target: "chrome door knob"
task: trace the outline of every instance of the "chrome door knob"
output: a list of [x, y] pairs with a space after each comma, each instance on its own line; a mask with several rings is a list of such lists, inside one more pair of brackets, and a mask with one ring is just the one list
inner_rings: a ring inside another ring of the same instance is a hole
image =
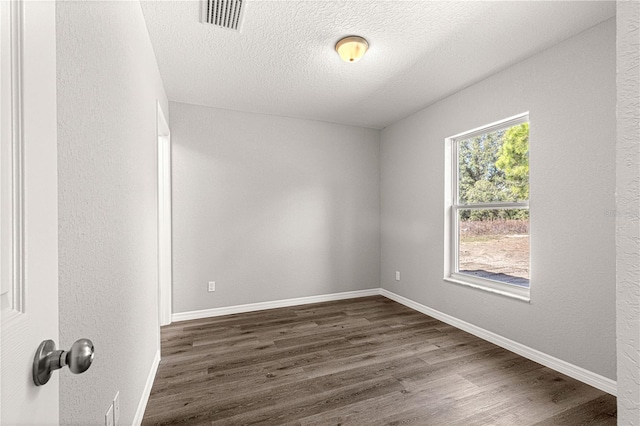
[[79, 374], [87, 370], [91, 365], [95, 355], [93, 343], [88, 339], [82, 339], [76, 340], [69, 351], [60, 350], [56, 350], [56, 343], [52, 340], [46, 340], [41, 343], [36, 352], [33, 365], [33, 379], [36, 386], [40, 386], [46, 384], [54, 371], [68, 365], [72, 373]]
[[90, 367], [94, 357], [94, 350], [93, 343], [88, 339], [83, 338], [75, 341], [69, 352], [66, 352], [66, 363], [69, 367], [71, 372], [75, 374], [79, 374], [85, 372]]

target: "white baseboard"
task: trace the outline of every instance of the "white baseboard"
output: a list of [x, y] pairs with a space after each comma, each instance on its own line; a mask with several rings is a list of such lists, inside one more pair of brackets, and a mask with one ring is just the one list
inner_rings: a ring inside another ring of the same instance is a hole
[[384, 289], [380, 289], [381, 295], [397, 302], [417, 311], [446, 323], [520, 355], [601, 390], [615, 396], [617, 392], [617, 382], [587, 370], [534, 349], [459, 319], [426, 306]]
[[172, 314], [172, 321], [176, 322], [204, 318], [248, 312], [294, 306], [347, 299], [371, 296], [380, 295], [380, 288], [371, 289], [320, 295], [256, 303], [209, 309], [176, 313]]
[[148, 377], [136, 411], [134, 419], [132, 423], [133, 426], [140, 426], [142, 422], [145, 411], [154, 382], [160, 361], [160, 350], [158, 349], [154, 358]]

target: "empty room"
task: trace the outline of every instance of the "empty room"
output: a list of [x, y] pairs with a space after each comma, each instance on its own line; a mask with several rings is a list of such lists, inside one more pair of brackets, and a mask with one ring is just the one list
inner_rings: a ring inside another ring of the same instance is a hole
[[0, 1], [1, 99], [0, 208], [2, 303], [0, 422], [9, 425], [160, 425], [164, 424], [263, 425], [640, 425], [640, 4], [636, 1], [485, 1], [297, 0], [35, 1]]

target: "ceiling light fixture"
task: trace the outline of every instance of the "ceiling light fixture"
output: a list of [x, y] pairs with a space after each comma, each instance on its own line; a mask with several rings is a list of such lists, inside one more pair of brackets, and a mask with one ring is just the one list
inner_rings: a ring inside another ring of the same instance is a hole
[[348, 36], [338, 41], [335, 47], [336, 51], [345, 62], [354, 63], [361, 59], [369, 47], [368, 42], [364, 38], [357, 36]]

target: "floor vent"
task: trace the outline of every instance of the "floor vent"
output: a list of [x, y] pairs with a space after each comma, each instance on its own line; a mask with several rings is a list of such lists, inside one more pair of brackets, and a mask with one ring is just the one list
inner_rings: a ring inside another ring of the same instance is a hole
[[240, 32], [243, 14], [246, 0], [204, 0], [204, 22], [224, 28]]

